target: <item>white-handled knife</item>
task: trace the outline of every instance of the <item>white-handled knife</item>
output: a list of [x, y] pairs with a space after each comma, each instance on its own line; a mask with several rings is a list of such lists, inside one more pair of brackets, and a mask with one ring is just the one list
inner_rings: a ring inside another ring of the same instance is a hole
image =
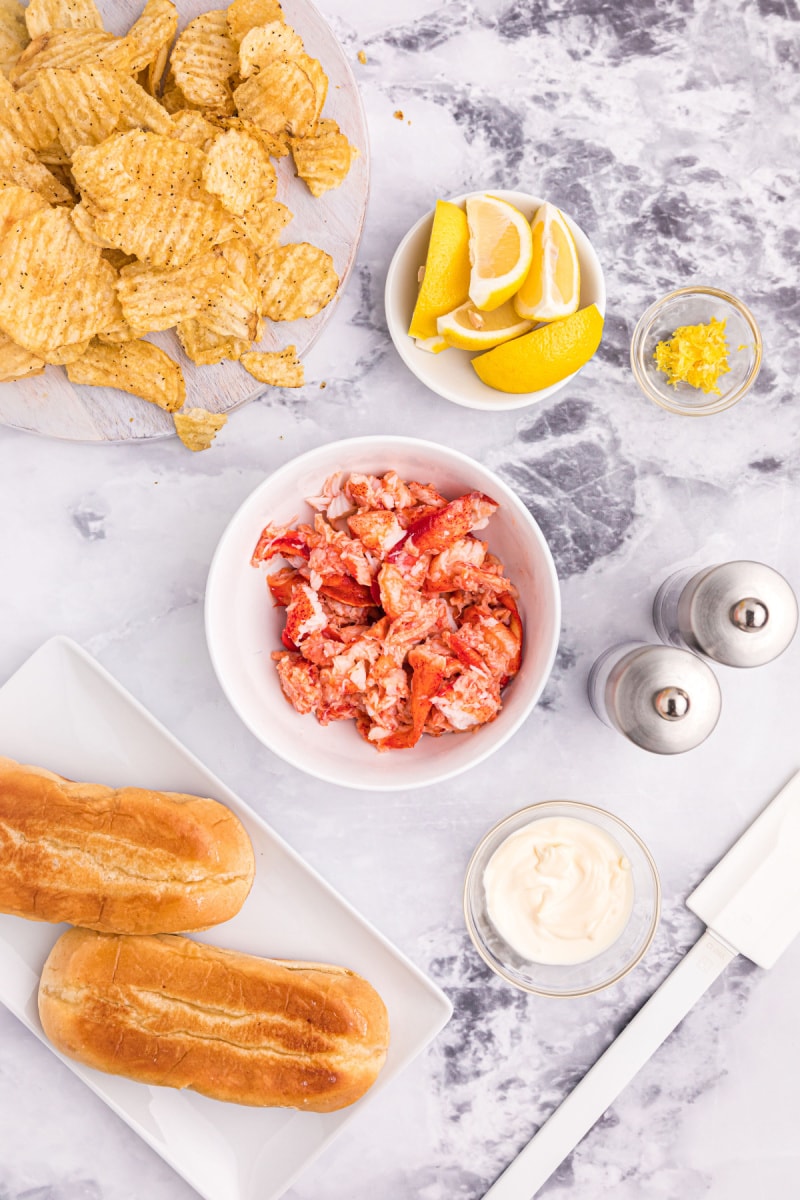
[[800, 772], [796, 774], [688, 898], [686, 903], [708, 926], [695, 945], [485, 1195], [485, 1200], [530, 1200], [738, 953], [764, 968], [771, 968], [800, 930]]

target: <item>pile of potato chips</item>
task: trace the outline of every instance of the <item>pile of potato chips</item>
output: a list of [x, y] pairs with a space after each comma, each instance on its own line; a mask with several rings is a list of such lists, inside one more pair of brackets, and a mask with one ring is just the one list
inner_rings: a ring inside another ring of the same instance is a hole
[[180, 365], [143, 335], [175, 327], [186, 355], [199, 366], [236, 358], [258, 380], [278, 386], [302, 386], [303, 372], [292, 347], [276, 353], [253, 352], [266, 319], [278, 322], [313, 316], [331, 301], [340, 283], [330, 255], [309, 243], [280, 244], [280, 236], [293, 214], [278, 200], [274, 159], [292, 153], [297, 173], [315, 198], [343, 182], [356, 152], [335, 122], [321, 117], [329, 83], [320, 63], [305, 53], [300, 35], [284, 21], [279, 0], [235, 0], [227, 10], [208, 11], [189, 23], [174, 43], [179, 14], [170, 0], [148, 0], [139, 19], [122, 38], [106, 33], [93, 0], [0, 0], [0, 382], [15, 380], [61, 364], [75, 383], [115, 387], [142, 397], [173, 414], [178, 434], [191, 449], [206, 449], [226, 418], [196, 408], [182, 411], [186, 389]]

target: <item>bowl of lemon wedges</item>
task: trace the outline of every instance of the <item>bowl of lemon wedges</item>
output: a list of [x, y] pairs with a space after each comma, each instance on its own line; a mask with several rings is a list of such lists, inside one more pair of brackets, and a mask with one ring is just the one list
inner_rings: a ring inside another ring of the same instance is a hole
[[521, 192], [477, 192], [437, 202], [435, 209], [415, 224], [397, 248], [387, 275], [385, 300], [388, 328], [399, 354], [415, 375], [434, 392], [458, 404], [478, 410], [519, 409], [552, 395], [588, 363], [601, 343], [605, 306], [605, 289], [602, 270], [590, 241], [570, 217], [545, 200]]

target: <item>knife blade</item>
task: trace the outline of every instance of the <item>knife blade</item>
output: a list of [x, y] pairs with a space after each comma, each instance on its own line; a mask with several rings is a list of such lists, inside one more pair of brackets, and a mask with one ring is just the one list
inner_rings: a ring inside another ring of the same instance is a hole
[[738, 953], [762, 967], [770, 968], [800, 930], [800, 772], [796, 773], [685, 902], [709, 927], [627, 1026], [486, 1193], [483, 1200], [530, 1200]]

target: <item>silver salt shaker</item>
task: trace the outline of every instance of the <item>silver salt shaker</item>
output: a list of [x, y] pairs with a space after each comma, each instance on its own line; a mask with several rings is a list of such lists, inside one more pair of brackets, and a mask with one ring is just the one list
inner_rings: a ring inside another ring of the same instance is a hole
[[687, 650], [664, 645], [629, 642], [612, 647], [598, 658], [591, 670], [588, 684], [589, 698], [596, 715], [605, 723], [645, 750], [661, 754], [682, 753], [702, 743], [716, 726], [721, 710], [721, 694], [715, 675], [705, 662]]
[[760, 666], [779, 656], [791, 642], [798, 624], [798, 606], [794, 592], [782, 575], [762, 563], [750, 561], [734, 561], [699, 569], [693, 568], [677, 572], [663, 583], [655, 597], [653, 615], [656, 631], [663, 642], [692, 650], [725, 665], [736, 667]]

